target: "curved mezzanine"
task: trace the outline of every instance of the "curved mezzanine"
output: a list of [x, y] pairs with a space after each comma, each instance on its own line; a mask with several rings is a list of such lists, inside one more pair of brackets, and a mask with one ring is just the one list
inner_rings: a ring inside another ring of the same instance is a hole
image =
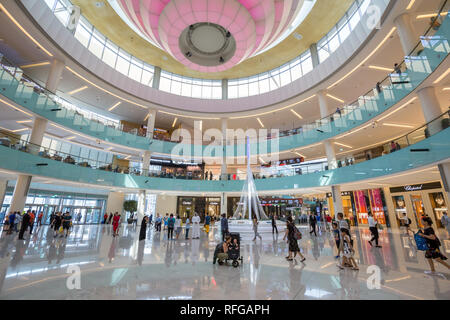
[[[275, 191], [279, 190], [290, 191], [298, 189], [337, 185], [390, 175], [438, 163], [450, 158], [450, 127], [448, 127], [448, 113], [444, 113], [441, 117], [403, 137], [407, 142], [413, 133], [424, 130], [427, 138], [396, 152], [350, 166], [320, 172], [276, 178], [260, 179], [255, 179], [257, 189], [261, 191]], [[24, 152], [0, 145], [1, 150], [0, 157], [1, 168], [29, 175], [70, 181], [78, 183], [120, 188], [157, 190], [162, 191], [182, 191], [209, 193], [232, 192], [238, 192], [242, 189], [244, 181], [216, 180], [193, 180], [162, 178], [117, 173], [84, 167], [45, 158], [36, 155], [36, 151], [28, 150]], [[447, 123], [439, 127], [435, 124], [440, 124]]]
[[[448, 42], [450, 35], [450, 19], [447, 17], [437, 32], [432, 36], [425, 35], [414, 52], [421, 52], [416, 56], [408, 56], [402, 64], [406, 70], [397, 79], [389, 76], [380, 82], [381, 93], [375, 89], [362, 96], [358, 100], [342, 109], [344, 113], [338, 117], [329, 116], [329, 117], [304, 126], [301, 130], [294, 130], [294, 134], [279, 138], [279, 148], [280, 152], [310, 145], [338, 135], [355, 128], [369, 121], [395, 105], [415, 90], [446, 58], [450, 50]], [[1, 93], [12, 101], [34, 113], [58, 124], [86, 135], [112, 143], [143, 150], [166, 154], [171, 154], [176, 143], [151, 139], [121, 131], [114, 127], [108, 126], [97, 121], [87, 119], [73, 111], [66, 109], [56, 102], [52, 94], [45, 92], [36, 84], [18, 81], [14, 76], [16, 72], [3, 68], [0, 78]], [[270, 143], [268, 146], [253, 148], [252, 154], [271, 153]], [[234, 149], [226, 152], [237, 156], [244, 156], [243, 147], [235, 144]], [[194, 155], [195, 145], [186, 145]]]

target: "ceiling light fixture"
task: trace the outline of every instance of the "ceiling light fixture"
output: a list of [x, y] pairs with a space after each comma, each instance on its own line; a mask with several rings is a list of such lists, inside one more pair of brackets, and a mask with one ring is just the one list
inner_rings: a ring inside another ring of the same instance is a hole
[[192, 116], [185, 115], [173, 113], [165, 111], [159, 110], [158, 111], [158, 112], [183, 118], [197, 119], [212, 120], [220, 120], [220, 118], [209, 118]]
[[20, 25], [4, 6], [0, 3], [0, 11], [3, 11], [14, 24], [31, 40], [48, 55], [53, 58], [53, 54], [52, 54], [47, 50], [36, 40]]
[[345, 101], [341, 99], [330, 94], [327, 94], [328, 97], [333, 99], [339, 102], [344, 103]]
[[88, 88], [88, 86], [84, 86], [82, 87], [81, 87], [77, 89], [73, 90], [69, 92], [68, 91], [68, 95], [72, 95], [80, 92]]
[[264, 128], [264, 125], [258, 116], [257, 119], [262, 128]]
[[90, 84], [96, 88], [121, 100], [140, 107], [146, 109], [148, 109], [148, 107], [137, 103], [127, 99], [119, 96], [109, 91], [90, 81], [76, 72], [72, 69], [69, 66], [64, 67], [79, 78]]
[[175, 125], [177, 121], [178, 118], [176, 116], [173, 122], [172, 127], [172, 128], [176, 126]]
[[294, 152], [294, 153], [303, 158], [307, 158], [306, 157], [298, 152]]
[[113, 110], [123, 102], [120, 101], [118, 102], [112, 106], [112, 107], [108, 109], [108, 111], [112, 111]]
[[33, 115], [20, 109], [0, 98], [0, 102], [1, 102], [14, 109], [27, 115], [31, 117], [33, 117]]
[[19, 132], [29, 130], [29, 128], [21, 128], [23, 129], [10, 130], [13, 132]]
[[335, 86], [344, 80], [370, 59], [384, 44], [391, 36], [395, 31], [397, 27], [393, 27], [390, 31], [386, 36], [372, 52], [364, 59], [353, 69], [348, 73], [344, 76], [328, 87], [327, 89], [329, 89]]
[[348, 148], [353, 149], [353, 147], [342, 143], [337, 142], [333, 142], [337, 145], [342, 146]]
[[76, 136], [69, 136], [71, 137], [67, 137], [66, 140], [72, 140], [76, 138]]
[[290, 111], [300, 119], [303, 119], [303, 117], [294, 110], [292, 108]]
[[397, 112], [410, 104], [418, 98], [416, 97], [413, 98], [404, 104], [400, 106], [400, 107], [384, 116], [377, 120], [380, 121], [382, 120], [385, 119], [390, 116], [396, 112]]
[[[419, 15], [415, 18], [419, 20], [419, 19], [423, 19], [435, 17], [438, 15], [435, 13], [431, 14], [427, 14]], [[447, 14], [447, 12], [441, 12], [440, 16], [446, 16]]]
[[50, 65], [50, 62], [46, 61], [46, 62], [35, 63], [33, 64], [23, 65], [19, 67], [22, 69], [30, 68], [34, 67], [38, 67], [48, 65]]
[[26, 123], [30, 123], [33, 121], [31, 120], [23, 120], [19, 121], [16, 121], [16, 122], [21, 124]]
[[388, 123], [384, 123], [381, 125], [392, 127], [407, 128], [414, 128], [414, 126], [401, 124]]
[[380, 66], [371, 65], [367, 68], [383, 71], [392, 72], [393, 70], [394, 69]]
[[450, 68], [448, 68], [444, 73], [433, 82], [433, 84], [437, 84], [438, 83], [446, 77], [450, 72]]
[[416, 0], [411, 0], [407, 7], [406, 6], [406, 10], [410, 10], [415, 3]]
[[447, 88], [443, 88], [443, 91], [450, 91], [450, 87], [445, 87]]

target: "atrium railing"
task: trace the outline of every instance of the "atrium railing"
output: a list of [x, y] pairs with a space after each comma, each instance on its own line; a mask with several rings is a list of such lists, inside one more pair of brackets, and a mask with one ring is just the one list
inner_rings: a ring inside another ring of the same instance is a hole
[[[413, 51], [395, 68], [395, 72], [390, 74], [376, 84], [375, 88], [371, 90], [353, 102], [339, 109], [334, 113], [326, 117], [292, 130], [283, 131], [276, 137], [267, 137], [272, 138], [295, 136], [295, 141], [287, 141], [291, 144], [298, 143], [305, 145], [317, 142], [318, 139], [325, 139], [352, 129], [387, 109], [410, 93], [414, 88], [425, 80], [440, 64], [447, 56], [450, 51], [448, 40], [450, 19], [447, 14], [445, 21], [439, 22], [449, 8], [449, 2], [446, 0]], [[145, 150], [149, 149], [150, 139], [122, 131], [123, 128], [117, 128], [107, 122], [104, 123], [87, 119], [77, 111], [67, 109], [59, 102], [61, 98], [47, 91], [29, 77], [25, 76], [20, 68], [3, 65], [0, 75], [0, 86], [4, 94], [25, 107], [55, 122], [75, 128], [100, 139]], [[154, 144], [162, 149], [157, 152], [170, 153], [172, 145]], [[285, 146], [280, 141], [280, 148], [291, 149], [299, 146]], [[327, 132], [328, 136], [320, 135]], [[25, 103], [23, 98], [28, 98]], [[8, 92], [8, 86], [12, 92]], [[246, 142], [238, 140], [242, 144]]]
[[[6, 147], [39, 156], [43, 158], [89, 168], [131, 175], [164, 178], [196, 180], [208, 180], [210, 177], [201, 170], [194, 171], [189, 174], [178, 172], [181, 170], [174, 169], [174, 172], [170, 172], [150, 170], [144, 170], [116, 165], [110, 162], [105, 162], [66, 153], [30, 143], [6, 132], [0, 132], [0, 146]], [[415, 144], [450, 127], [450, 109], [430, 122], [388, 143], [381, 144], [377, 147], [383, 147], [384, 150], [382, 155], [395, 152], [401, 149]], [[328, 170], [328, 166], [324, 164], [313, 164], [301, 166], [292, 170], [285, 170], [281, 173], [268, 176], [257, 173], [253, 174], [256, 179], [277, 178], [288, 176], [301, 175], [307, 173], [314, 173]], [[226, 180], [233, 180], [231, 177], [237, 173], [235, 172], [227, 174]], [[245, 179], [245, 175], [241, 175], [240, 180]], [[367, 162], [372, 159], [366, 159]]]

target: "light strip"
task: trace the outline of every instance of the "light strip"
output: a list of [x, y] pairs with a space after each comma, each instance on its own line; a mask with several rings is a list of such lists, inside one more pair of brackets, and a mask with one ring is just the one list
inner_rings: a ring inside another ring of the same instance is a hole
[[447, 88], [443, 88], [443, 91], [450, 91], [450, 87], [445, 87]]
[[129, 155], [123, 159], [128, 160], [131, 158], [131, 155]]
[[82, 87], [81, 87], [77, 89], [73, 90], [69, 92], [68, 91], [68, 95], [72, 95], [80, 92], [88, 88], [88, 86], [84, 86]]
[[31, 120], [23, 120], [19, 121], [16, 121], [16, 122], [21, 124], [26, 123], [30, 123], [33, 121]]
[[64, 139], [68, 140], [72, 140], [76, 138], [76, 136], [71, 136]]
[[25, 65], [20, 66], [21, 69], [36, 67], [48, 65], [51, 63], [47, 61], [45, 62], [37, 63]]
[[33, 115], [20, 109], [0, 98], [0, 102], [1, 102], [12, 108], [25, 114], [31, 117], [33, 117]]
[[437, 84], [438, 83], [446, 77], [450, 72], [450, 68], [448, 68], [442, 75], [433, 82], [433, 84]]
[[146, 109], [148, 109], [148, 107], [137, 103], [127, 99], [119, 96], [109, 91], [90, 81], [76, 72], [72, 69], [70, 67], [66, 66], [65, 68], [81, 79], [95, 87], [100, 90], [117, 98], [129, 103], [140, 107]]
[[368, 124], [364, 126], [352, 131], [350, 131], [347, 133], [341, 136], [336, 138], [336, 139], [340, 139], [345, 137], [351, 134], [355, 133], [368, 127], [372, 125], [370, 124]]
[[353, 147], [348, 145], [337, 142], [333, 142], [337, 145], [342, 146], [348, 148], [353, 149]]
[[300, 119], [303, 119], [303, 117], [294, 110], [292, 108], [290, 111]]
[[144, 121], [147, 121], [150, 116], [150, 113], [148, 113], [146, 117], [145, 116]]
[[123, 102], [120, 101], [118, 102], [112, 106], [112, 107], [108, 109], [108, 111], [112, 111], [113, 110]]
[[[419, 15], [415, 18], [419, 20], [419, 19], [423, 19], [435, 17], [439, 14], [434, 13], [432, 14], [427, 14]], [[443, 12], [439, 15], [443, 16], [447, 15], [447, 12]]]
[[172, 127], [172, 128], [175, 127], [176, 121], [177, 123], [178, 118], [176, 117], [173, 122]]
[[344, 80], [354, 72], [360, 67], [364, 64], [373, 56], [390, 37], [395, 31], [397, 27], [393, 27], [389, 33], [386, 36], [374, 50], [362, 61], [353, 69], [348, 73], [340, 79], [338, 80], [327, 88], [328, 89], [329, 89], [335, 86]]
[[212, 120], [220, 120], [220, 118], [213, 118], [201, 117], [191, 116], [179, 114], [169, 112], [160, 110], [158, 110], [158, 112], [183, 118], [197, 119]]
[[344, 103], [345, 101], [341, 99], [330, 94], [326, 94], [327, 97], [328, 95], [328, 97], [333, 99], [339, 102]]
[[258, 116], [257, 119], [262, 128], [264, 128], [264, 125]]
[[305, 158], [307, 157], [297, 152], [294, 152], [294, 153], [303, 158]]
[[414, 128], [414, 126], [401, 124], [388, 123], [384, 123], [381, 125], [392, 127], [407, 128]]
[[47, 50], [36, 40], [22, 27], [6, 9], [0, 2], [0, 10], [4, 12], [8, 17], [24, 34], [31, 40], [48, 55], [53, 58], [53, 54], [52, 54]]
[[258, 114], [255, 114], [243, 116], [230, 117], [229, 119], [241, 119], [245, 118], [254, 117], [260, 116], [273, 113], [279, 111], [289, 108], [290, 108], [296, 105], [300, 104], [313, 98], [317, 95], [315, 94], [302, 100], [275, 110], [272, 110]]
[[199, 130], [202, 131], [202, 127], [203, 121], [200, 121], [199, 126]]
[[21, 128], [23, 129], [10, 130], [13, 132], [19, 132], [28, 130], [31, 128]]
[[416, 0], [411, 0], [407, 7], [406, 6], [406, 10], [410, 10], [415, 3]]
[[367, 68], [383, 71], [391, 72], [394, 70], [391, 68], [383, 67], [379, 66], [371, 65]]
[[417, 97], [415, 97], [413, 98], [395, 110], [391, 112], [377, 120], [378, 121], [380, 121], [390, 116], [396, 112], [402, 109], [417, 99]]

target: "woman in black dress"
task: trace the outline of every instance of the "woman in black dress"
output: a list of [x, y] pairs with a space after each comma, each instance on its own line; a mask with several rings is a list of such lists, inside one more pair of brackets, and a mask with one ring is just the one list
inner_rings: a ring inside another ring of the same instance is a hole
[[428, 251], [427, 249], [425, 253], [425, 257], [430, 265], [431, 273], [433, 274], [435, 273], [435, 269], [433, 260], [441, 264], [450, 269], [450, 265], [444, 261], [448, 259], [441, 252], [439, 248], [441, 244], [439, 240], [435, 234], [434, 230], [431, 226], [433, 222], [430, 217], [425, 216], [421, 218], [424, 226], [423, 232], [419, 231], [419, 235], [424, 238], [425, 238], [428, 246]]
[[147, 226], [148, 220], [149, 219], [148, 216], [144, 216], [144, 217], [141, 223], [141, 227], [140, 231], [139, 240], [144, 240], [146, 237]]
[[[292, 217], [288, 217], [287, 220], [287, 226], [285, 235], [283, 239], [283, 240], [288, 239], [289, 251], [289, 256], [285, 258], [289, 261], [293, 261], [298, 253], [302, 259], [301, 262], [305, 261], [306, 259], [302, 254], [300, 251], [297, 240], [295, 237], [295, 234], [296, 228], [293, 222]], [[292, 254], [294, 254], [294, 257], [292, 257]]]

